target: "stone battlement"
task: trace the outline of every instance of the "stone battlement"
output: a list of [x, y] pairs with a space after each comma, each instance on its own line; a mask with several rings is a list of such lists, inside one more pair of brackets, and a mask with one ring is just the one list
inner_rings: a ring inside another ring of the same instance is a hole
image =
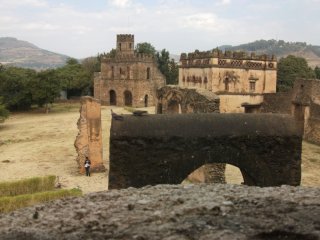
[[131, 42], [132, 41], [133, 43], [134, 39], [134, 35], [132, 34], [118, 34], [117, 37], [117, 42], [122, 42], [129, 41]]
[[253, 52], [250, 54], [246, 52], [240, 52], [226, 51], [224, 52], [218, 49], [214, 49], [211, 51], [202, 51], [196, 50], [195, 52], [189, 53], [182, 53], [180, 57], [180, 60], [191, 60], [195, 59], [212, 58], [225, 58], [230, 59], [247, 60], [251, 60], [270, 61], [276, 61], [276, 57], [274, 55], [270, 56], [265, 54], [257, 55]]
[[106, 63], [117, 62], [136, 62], [134, 61], [143, 62], [152, 62], [154, 61], [154, 57], [152, 55], [140, 53], [129, 54], [125, 54], [121, 53], [123, 54], [116, 54], [115, 56], [111, 56], [110, 54], [105, 55], [102, 59], [102, 62], [108, 62]]

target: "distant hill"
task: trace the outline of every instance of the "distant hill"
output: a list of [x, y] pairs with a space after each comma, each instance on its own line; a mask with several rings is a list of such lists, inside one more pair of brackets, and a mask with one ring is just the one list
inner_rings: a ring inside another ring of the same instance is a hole
[[274, 54], [278, 58], [285, 57], [289, 55], [293, 55], [305, 58], [308, 62], [311, 67], [320, 66], [320, 46], [311, 45], [304, 42], [286, 42], [282, 40], [258, 40], [253, 42], [239, 45], [237, 46], [224, 45], [219, 47], [219, 49], [224, 50], [240, 51], [253, 52], [262, 53], [270, 55]]
[[15, 38], [7, 37], [2, 37], [0, 40], [0, 63], [5, 64], [9, 64], [15, 66], [35, 69], [38, 70], [58, 67], [64, 65], [66, 61], [69, 57], [65, 55], [54, 53], [40, 48], [28, 42], [19, 40]]

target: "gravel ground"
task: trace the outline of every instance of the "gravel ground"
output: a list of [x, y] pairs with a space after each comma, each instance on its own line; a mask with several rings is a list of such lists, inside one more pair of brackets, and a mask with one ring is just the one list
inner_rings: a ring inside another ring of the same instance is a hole
[[167, 239], [261, 239], [320, 239], [320, 188], [296, 187], [287, 186], [268, 188], [250, 187], [238, 185], [211, 185], [201, 184], [199, 185], [165, 185], [149, 186], [139, 189], [132, 188], [94, 193], [78, 198], [70, 198], [51, 202], [47, 204], [27, 208], [5, 215], [0, 215], [0, 239], [4, 240], [11, 239], [137, 239]]

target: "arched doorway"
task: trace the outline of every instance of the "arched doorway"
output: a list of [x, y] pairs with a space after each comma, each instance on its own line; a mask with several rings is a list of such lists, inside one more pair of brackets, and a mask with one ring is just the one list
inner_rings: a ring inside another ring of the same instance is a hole
[[117, 104], [116, 99], [116, 92], [114, 90], [110, 90], [109, 94], [110, 98], [110, 105], [116, 105]]
[[144, 100], [144, 106], [147, 107], [148, 107], [148, 95], [145, 95]]
[[168, 114], [179, 114], [179, 104], [177, 100], [170, 100], [168, 104], [167, 111]]
[[124, 100], [125, 106], [132, 106], [132, 93], [130, 91], [126, 90], [124, 93]]

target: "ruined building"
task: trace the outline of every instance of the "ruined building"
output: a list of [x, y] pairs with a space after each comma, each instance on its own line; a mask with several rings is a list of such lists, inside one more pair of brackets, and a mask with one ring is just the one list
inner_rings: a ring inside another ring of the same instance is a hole
[[101, 100], [102, 104], [111, 105], [122, 106], [145, 107], [155, 105], [156, 89], [165, 86], [165, 78], [158, 69], [157, 64], [153, 56], [145, 54], [139, 54], [134, 52], [134, 35], [121, 34], [117, 36], [117, 43], [115, 56], [108, 54], [101, 60], [101, 73], [96, 73], [94, 81], [94, 98]]
[[182, 53], [180, 58], [179, 75], [179, 87], [184, 88], [198, 88], [210, 91], [218, 95], [220, 100], [220, 112], [251, 112], [255, 111], [255, 107], [260, 105], [263, 100], [263, 93], [276, 93], [277, 63], [274, 56], [260, 55], [251, 54], [250, 56], [243, 52], [236, 52], [226, 51], [225, 53], [216, 49], [208, 52], [202, 52], [196, 51], [188, 54]]

